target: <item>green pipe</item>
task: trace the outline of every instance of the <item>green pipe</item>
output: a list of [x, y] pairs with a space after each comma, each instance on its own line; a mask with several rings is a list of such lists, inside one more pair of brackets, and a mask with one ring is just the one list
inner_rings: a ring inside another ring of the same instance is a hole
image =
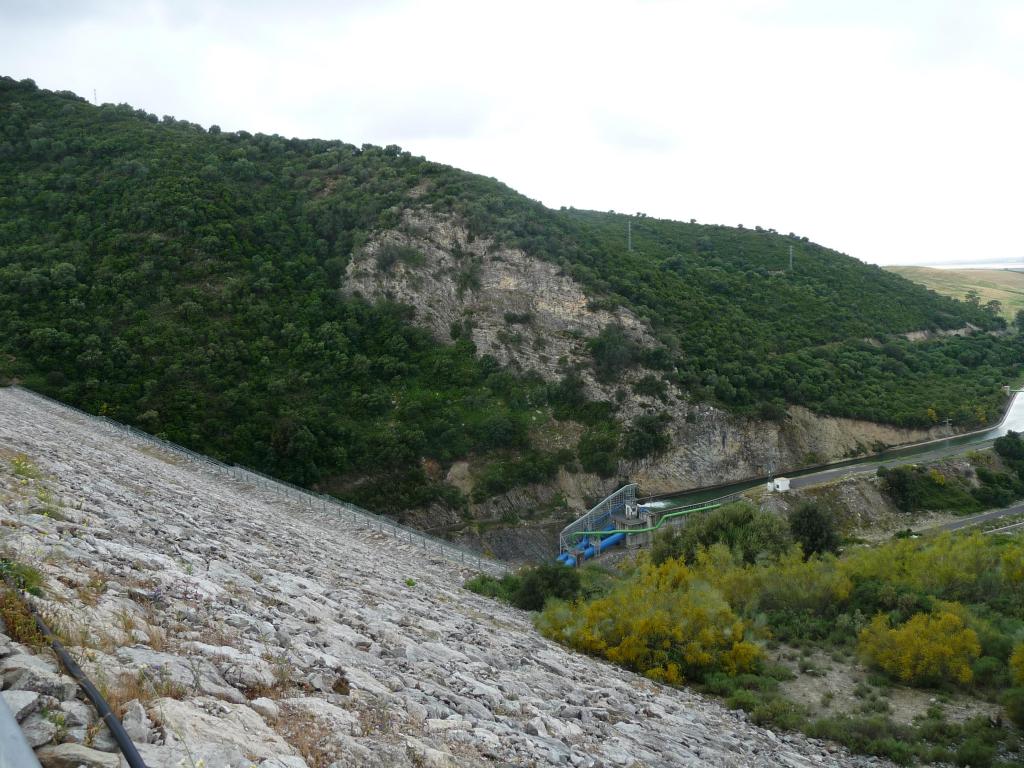
[[570, 534], [571, 537], [592, 536], [609, 536], [620, 533], [631, 535], [642, 533], [655, 531], [661, 527], [665, 521], [671, 518], [696, 512], [704, 511], [722, 506], [722, 502], [719, 502], [711, 504], [663, 515], [655, 526], [639, 529], [612, 530], [604, 531], [581, 531]]

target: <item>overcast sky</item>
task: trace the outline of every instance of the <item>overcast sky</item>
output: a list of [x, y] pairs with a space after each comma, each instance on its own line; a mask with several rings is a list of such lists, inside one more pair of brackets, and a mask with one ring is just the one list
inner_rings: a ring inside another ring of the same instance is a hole
[[1021, 0], [738, 0], [615, 2], [404, 0], [309, 2], [186, 0], [0, 0], [0, 73], [116, 103], [225, 129], [398, 145], [416, 154], [496, 178], [551, 207], [569, 206], [791, 231], [873, 263], [917, 263], [1024, 258], [1018, 232], [1024, 201], [1024, 4]]

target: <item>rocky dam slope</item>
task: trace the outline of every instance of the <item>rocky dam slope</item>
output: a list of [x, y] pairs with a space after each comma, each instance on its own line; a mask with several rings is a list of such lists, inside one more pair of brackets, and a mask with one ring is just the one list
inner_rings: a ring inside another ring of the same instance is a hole
[[[851, 766], [883, 764], [798, 735], [775, 734], [698, 695], [657, 684], [548, 642], [534, 631], [528, 615], [464, 591], [465, 567], [359, 524], [222, 474], [21, 391], [0, 388], [0, 545], [3, 555], [36, 566], [45, 576], [43, 597], [35, 602], [60, 630], [83, 667], [119, 708], [149, 768], [189, 766], [284, 768], [360, 766]], [[0, 666], [5, 692], [45, 766], [119, 766], [111, 740], [46, 653], [37, 654], [0, 636]]]

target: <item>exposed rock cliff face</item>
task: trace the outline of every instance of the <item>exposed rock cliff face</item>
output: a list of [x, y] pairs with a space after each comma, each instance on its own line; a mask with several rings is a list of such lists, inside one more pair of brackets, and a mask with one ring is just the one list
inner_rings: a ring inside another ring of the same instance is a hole
[[[633, 339], [645, 344], [657, 344], [642, 321], [622, 307], [613, 312], [591, 309], [582, 287], [552, 264], [531, 257], [520, 250], [496, 246], [491, 240], [470, 237], [466, 229], [449, 217], [435, 217], [409, 211], [399, 229], [379, 233], [353, 258], [346, 271], [344, 290], [370, 297], [385, 297], [415, 307], [418, 322], [428, 328], [439, 341], [450, 342], [452, 326], [472, 325], [472, 339], [480, 354], [489, 354], [513, 369], [536, 371], [548, 380], [556, 380], [569, 364], [588, 362], [583, 339], [596, 335], [610, 323], [620, 324]], [[611, 394], [591, 380], [589, 384], [606, 396]]]
[[[527, 615], [462, 590], [467, 571], [420, 548], [206, 469], [22, 393], [0, 389], [0, 548], [44, 572], [47, 594], [41, 606], [61, 618], [75, 653], [93, 675], [129, 702], [125, 718], [150, 768], [177, 768], [202, 761], [211, 768], [309, 768], [515, 765], [630, 766], [879, 766], [882, 761], [852, 757], [839, 748], [797, 736], [778, 736], [688, 691], [667, 688], [545, 641], [534, 632]], [[47, 765], [118, 766], [109, 739], [80, 703], [66, 702], [65, 728], [41, 730], [33, 709], [41, 700], [58, 707], [54, 692], [26, 690], [10, 697]], [[32, 666], [25, 648], [0, 637], [0, 654], [8, 668]], [[40, 681], [57, 678], [51, 663]], [[10, 461], [21, 454], [20, 475]]]
[[924, 330], [912, 331], [901, 334], [907, 340], [915, 342], [931, 340], [937, 338], [955, 336], [969, 336], [981, 331], [981, 328], [969, 323], [963, 327], [955, 329], [948, 329]]
[[[489, 354], [515, 369], [535, 371], [549, 381], [558, 380], [570, 366], [580, 364], [589, 397], [612, 401], [616, 389], [638, 379], [645, 371], [629, 371], [623, 380], [607, 386], [594, 379], [585, 342], [610, 324], [619, 324], [629, 336], [643, 345], [660, 345], [644, 322], [624, 307], [611, 311], [591, 309], [582, 287], [554, 266], [513, 248], [499, 247], [485, 239], [473, 239], [454, 218], [409, 212], [400, 228], [376, 234], [352, 260], [346, 271], [344, 290], [371, 298], [386, 297], [415, 307], [417, 320], [442, 341], [450, 341], [452, 327], [471, 323], [472, 339], [480, 354]], [[621, 405], [620, 416], [625, 422], [644, 412], [665, 412], [670, 418], [671, 449], [664, 454], [636, 464], [622, 462], [617, 475], [640, 482], [645, 492], [655, 493], [731, 481], [868, 452], [880, 446], [919, 441], [940, 435], [938, 431], [908, 430], [846, 419], [817, 416], [802, 408], [790, 408], [788, 420], [783, 424], [740, 418], [708, 405], [690, 402], [684, 393], [668, 383], [665, 401], [631, 394]], [[616, 480], [595, 484], [610, 491]]]
[[863, 454], [884, 446], [916, 442], [942, 436], [942, 429], [924, 430], [903, 429], [867, 422], [816, 415], [801, 407], [790, 407], [788, 418], [783, 424], [738, 418], [707, 405], [693, 408], [694, 424], [675, 418], [672, 424], [673, 446], [668, 452], [634, 468], [631, 475], [647, 492], [654, 493], [742, 479]]

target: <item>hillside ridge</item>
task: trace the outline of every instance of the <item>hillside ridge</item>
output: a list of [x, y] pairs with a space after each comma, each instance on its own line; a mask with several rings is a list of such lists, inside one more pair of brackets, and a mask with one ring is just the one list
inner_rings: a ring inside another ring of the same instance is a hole
[[[543, 207], [496, 181], [418, 158], [398, 148], [222, 131], [116, 104], [92, 105], [71, 93], [42, 91], [31, 82], [0, 78], [0, 325], [0, 381], [12, 381], [214, 456], [428, 527], [489, 526], [520, 491], [535, 499], [510, 513], [564, 517], [633, 474], [644, 473], [657, 491], [742, 477], [871, 450], [871, 431], [923, 438], [947, 420], [958, 431], [989, 422], [1005, 398], [999, 386], [1019, 375], [1021, 337], [985, 334], [910, 342], [900, 332], [976, 327], [987, 332], [1006, 324], [984, 308], [954, 301], [790, 233]], [[814, 418], [835, 426], [868, 422], [886, 425], [815, 442]]]

